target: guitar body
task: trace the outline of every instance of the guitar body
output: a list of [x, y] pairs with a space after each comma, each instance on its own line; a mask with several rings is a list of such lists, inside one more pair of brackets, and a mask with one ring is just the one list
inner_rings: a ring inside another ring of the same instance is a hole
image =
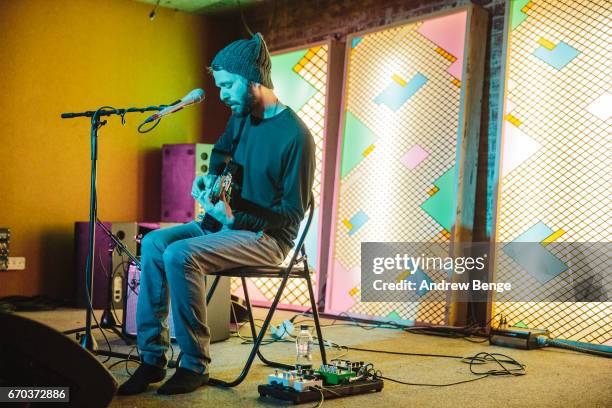
[[[222, 174], [216, 178], [209, 195], [211, 203], [215, 204], [224, 196], [230, 205], [235, 204], [240, 200], [241, 195], [242, 175], [243, 167], [232, 160], [227, 164]], [[213, 232], [217, 232], [221, 230], [222, 224], [218, 221], [208, 214], [205, 214], [200, 224], [203, 229]]]

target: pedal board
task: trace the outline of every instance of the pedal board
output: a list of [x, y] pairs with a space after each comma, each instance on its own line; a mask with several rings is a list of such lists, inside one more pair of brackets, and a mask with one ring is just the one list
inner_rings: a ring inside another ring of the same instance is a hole
[[337, 359], [332, 360], [331, 364], [321, 365], [318, 370], [307, 368], [285, 371], [275, 370], [274, 374], [269, 374], [267, 385], [258, 385], [258, 391], [261, 397], [271, 397], [296, 404], [336, 398], [373, 392], [380, 392], [383, 388], [383, 380], [372, 376], [373, 365], [362, 362], [353, 362]]
[[325, 400], [349, 396], [374, 392], [380, 392], [383, 388], [383, 380], [379, 379], [373, 380], [366, 379], [356, 381], [352, 383], [326, 386], [316, 389], [310, 388], [304, 391], [297, 391], [296, 389], [277, 384], [258, 385], [258, 391], [261, 397], [270, 397], [285, 401], [288, 401], [297, 404], [320, 401], [322, 393]]

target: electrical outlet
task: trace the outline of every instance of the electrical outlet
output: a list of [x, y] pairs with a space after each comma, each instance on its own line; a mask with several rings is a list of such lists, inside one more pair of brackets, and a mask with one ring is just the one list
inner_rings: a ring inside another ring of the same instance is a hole
[[26, 267], [26, 258], [24, 257], [9, 257], [8, 260], [8, 270], [24, 270]]

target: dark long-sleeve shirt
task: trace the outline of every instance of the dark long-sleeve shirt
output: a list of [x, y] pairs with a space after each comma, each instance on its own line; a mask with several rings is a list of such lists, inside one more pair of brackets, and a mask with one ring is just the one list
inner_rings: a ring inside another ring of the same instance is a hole
[[241, 120], [245, 123], [234, 156], [234, 161], [243, 167], [241, 198], [237, 203], [231, 202], [235, 219], [230, 228], [250, 230], [256, 232], [263, 231], [275, 239], [285, 254], [292, 248], [309, 201], [313, 184], [315, 164], [315, 145], [311, 134], [306, 126], [291, 108], [287, 107], [277, 115], [266, 119], [257, 119], [250, 116], [243, 118], [231, 116], [225, 131], [216, 143], [212, 153], [209, 174], [220, 175], [231, 155], [232, 141], [237, 135]]

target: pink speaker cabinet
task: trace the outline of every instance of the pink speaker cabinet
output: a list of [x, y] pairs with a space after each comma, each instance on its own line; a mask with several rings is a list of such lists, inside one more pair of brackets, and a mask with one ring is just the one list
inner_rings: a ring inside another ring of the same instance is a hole
[[161, 195], [161, 220], [167, 222], [188, 222], [195, 219], [201, 211], [200, 207], [191, 196], [191, 190], [194, 177], [207, 174], [213, 144], [165, 144], [162, 148], [162, 172]]

